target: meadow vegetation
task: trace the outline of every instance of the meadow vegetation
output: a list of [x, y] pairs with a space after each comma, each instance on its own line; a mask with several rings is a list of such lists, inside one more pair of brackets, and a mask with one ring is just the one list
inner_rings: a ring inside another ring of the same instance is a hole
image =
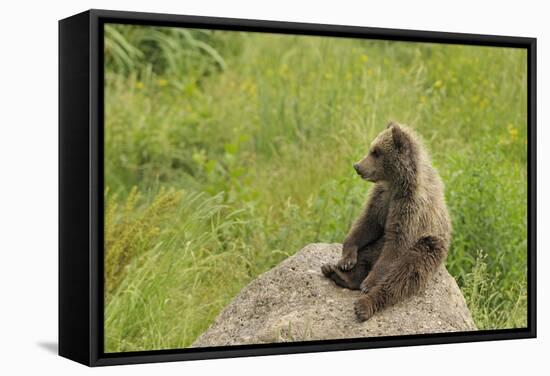
[[373, 137], [392, 119], [410, 125], [421, 134], [446, 185], [446, 196], [454, 227], [452, 245], [446, 265], [459, 284], [479, 329], [526, 327], [527, 89], [526, 51], [517, 49], [281, 35], [114, 25], [105, 26], [105, 352], [182, 348], [190, 345], [243, 286], [307, 244], [315, 242], [341, 242], [365, 200], [370, 185], [356, 176], [351, 164], [365, 154]]

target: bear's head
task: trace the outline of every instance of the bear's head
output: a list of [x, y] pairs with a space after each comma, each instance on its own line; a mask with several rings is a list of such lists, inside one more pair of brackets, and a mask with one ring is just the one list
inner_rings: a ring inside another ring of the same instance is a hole
[[373, 141], [370, 146], [368, 154], [361, 160], [353, 165], [357, 173], [364, 179], [373, 182], [390, 181], [394, 181], [408, 172], [412, 168], [414, 168], [415, 141], [413, 136], [408, 129], [394, 122], [390, 122], [385, 130], [380, 133]]

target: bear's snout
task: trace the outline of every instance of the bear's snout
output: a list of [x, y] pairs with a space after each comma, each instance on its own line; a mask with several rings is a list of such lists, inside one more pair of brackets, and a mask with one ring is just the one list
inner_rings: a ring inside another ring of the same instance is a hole
[[363, 160], [359, 162], [355, 163], [354, 162], [353, 167], [358, 175], [364, 180], [373, 181], [372, 178], [372, 172], [364, 165]]

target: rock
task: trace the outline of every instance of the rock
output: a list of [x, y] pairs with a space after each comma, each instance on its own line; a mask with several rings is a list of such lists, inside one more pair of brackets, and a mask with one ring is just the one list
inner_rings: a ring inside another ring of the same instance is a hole
[[434, 275], [425, 290], [410, 298], [380, 312], [364, 323], [358, 322], [354, 313], [353, 303], [362, 293], [341, 288], [321, 274], [321, 265], [328, 262], [335, 263], [341, 255], [341, 244], [320, 244], [309, 245], [271, 270], [261, 275], [244, 288], [219, 315], [211, 326], [193, 343], [191, 347], [219, 346], [298, 341], [418, 334], [477, 330], [457, 283], [443, 265]]

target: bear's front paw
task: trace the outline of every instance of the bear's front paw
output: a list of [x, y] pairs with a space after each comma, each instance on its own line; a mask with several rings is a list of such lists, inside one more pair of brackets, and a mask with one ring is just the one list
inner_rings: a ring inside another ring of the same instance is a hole
[[367, 297], [363, 297], [355, 301], [354, 306], [355, 313], [359, 321], [362, 322], [366, 321], [371, 318], [374, 314], [374, 311], [373, 306], [370, 300], [371, 299], [365, 298]]
[[360, 287], [360, 289], [362, 293], [366, 294], [371, 288], [371, 284], [366, 278], [361, 282]]
[[356, 265], [357, 261], [357, 257], [349, 256], [348, 257], [344, 257], [338, 261], [337, 265], [340, 270], [344, 271], [348, 271], [352, 269]]

